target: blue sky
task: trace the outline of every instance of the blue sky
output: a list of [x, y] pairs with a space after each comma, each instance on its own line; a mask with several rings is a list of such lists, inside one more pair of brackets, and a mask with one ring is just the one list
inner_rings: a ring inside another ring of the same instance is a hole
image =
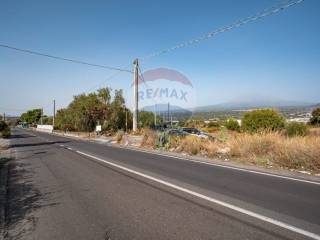
[[[241, 18], [246, 17], [281, 1], [277, 0], [171, 1], [167, 0], [157, 1], [138, 0], [134, 1], [64, 1], [32, 0], [28, 1], [2, 0], [0, 4], [0, 43], [105, 65], [132, 67], [131, 63], [133, 59], [176, 44], [228, 24]], [[141, 63], [142, 70], [164, 67], [175, 69], [183, 73], [192, 81], [197, 93], [197, 105], [210, 105], [250, 96], [262, 96], [266, 98], [312, 102], [320, 102], [320, 31], [318, 25], [320, 21], [320, 0], [306, 0], [302, 3], [277, 14], [220, 35], [207, 41]], [[69, 63], [21, 53], [0, 48], [0, 80], [1, 84], [0, 111], [13, 114], [30, 108], [43, 106], [46, 112], [50, 115], [52, 99], [56, 99], [57, 108], [65, 107], [72, 99], [73, 95], [92, 90], [96, 87], [105, 85], [129, 91], [133, 75], [122, 73], [107, 81], [113, 71]]]

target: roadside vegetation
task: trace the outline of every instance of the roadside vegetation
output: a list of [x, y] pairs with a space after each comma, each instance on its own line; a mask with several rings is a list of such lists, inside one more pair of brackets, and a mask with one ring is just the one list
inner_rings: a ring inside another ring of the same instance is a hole
[[[19, 120], [18, 123], [26, 123], [30, 125], [28, 126], [35, 126], [41, 122], [41, 114], [42, 110], [39, 108], [35, 109], [29, 110], [21, 115]], [[51, 117], [44, 115], [42, 117], [42, 123], [45, 124], [52, 124], [52, 117]]]
[[11, 130], [9, 125], [4, 121], [0, 121], [0, 137], [5, 138], [9, 138], [11, 135]]
[[[151, 130], [145, 131], [142, 146], [152, 148], [161, 148], [173, 152], [177, 152], [201, 156], [229, 161], [229, 160], [238, 161], [243, 163], [257, 165], [270, 168], [278, 168], [291, 169], [316, 173], [320, 173], [320, 128], [316, 128], [317, 124], [311, 123], [308, 125], [302, 123], [292, 122], [286, 123], [283, 117], [275, 110], [264, 109], [262, 110], [256, 110], [246, 113], [241, 120], [245, 123], [241, 127], [236, 120], [230, 119], [220, 125], [216, 123], [203, 129], [215, 128], [213, 140], [199, 138], [195, 136], [163, 136], [163, 133], [158, 133]], [[200, 126], [193, 125], [200, 128]]]
[[[245, 112], [240, 121], [230, 117], [224, 120], [216, 119], [209, 121], [190, 119], [179, 122], [174, 131], [158, 131], [152, 130], [154, 126], [154, 116], [152, 112], [143, 111], [139, 113], [139, 131], [131, 134], [143, 136], [140, 142], [141, 147], [160, 149], [167, 151], [230, 161], [235, 161], [272, 168], [281, 168], [320, 173], [320, 108], [313, 110], [309, 124], [294, 122], [288, 122], [282, 114], [273, 109], [261, 109]], [[57, 111], [54, 130], [83, 132], [94, 132], [97, 125], [102, 127], [100, 134], [113, 137], [118, 144], [128, 144], [129, 140], [126, 132], [130, 133], [132, 125], [132, 114], [126, 106], [122, 90], [113, 90], [109, 88], [102, 88], [95, 92], [74, 96], [73, 101], [65, 108]], [[37, 124], [41, 116], [41, 109], [35, 109], [22, 114], [20, 120], [31, 124]], [[195, 128], [211, 134], [194, 134], [192, 129], [188, 134], [187, 129], [181, 131], [178, 128]], [[2, 127], [1, 133], [3, 137], [10, 136], [10, 128]], [[156, 121], [160, 126], [160, 130], [166, 123], [158, 115]], [[50, 124], [50, 116], [46, 121]]]
[[[102, 88], [94, 92], [87, 94], [84, 93], [79, 95], [74, 96], [72, 102], [65, 108], [58, 110], [56, 114], [54, 129], [63, 131], [86, 132], [94, 132], [97, 125], [101, 125], [101, 134], [114, 134], [120, 131], [130, 131], [132, 127], [132, 113], [126, 106], [122, 90], [113, 90], [107, 87], [106, 88]], [[41, 109], [32, 109], [22, 114], [19, 121], [21, 123], [26, 123], [30, 126], [35, 126], [41, 122]], [[139, 128], [149, 127], [154, 124], [154, 117], [152, 112], [139, 112]], [[42, 120], [43, 124], [52, 124], [52, 117], [42, 116]], [[156, 122], [161, 123], [162, 121], [160, 117], [158, 117]]]

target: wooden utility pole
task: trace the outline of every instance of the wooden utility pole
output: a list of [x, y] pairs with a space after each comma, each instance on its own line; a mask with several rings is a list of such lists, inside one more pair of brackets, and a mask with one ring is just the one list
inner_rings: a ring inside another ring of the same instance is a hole
[[168, 102], [167, 116], [167, 121], [169, 124], [170, 120], [170, 103]]
[[125, 132], [127, 133], [128, 125], [128, 121], [127, 112], [127, 108], [125, 111], [126, 123], [125, 122], [126, 130]]
[[133, 131], [135, 132], [137, 131], [138, 115], [138, 59], [135, 59], [133, 63], [134, 65], [134, 98], [133, 115]]
[[43, 125], [43, 108], [41, 108], [41, 125]]
[[156, 117], [157, 117], [156, 108], [156, 103], [154, 106], [154, 125], [156, 129], [157, 122]]
[[3, 114], [3, 121], [6, 121], [5, 111]]
[[53, 124], [53, 129], [54, 131], [55, 121], [55, 111], [56, 113], [55, 108], [55, 98], [53, 101], [53, 121], [52, 126]]

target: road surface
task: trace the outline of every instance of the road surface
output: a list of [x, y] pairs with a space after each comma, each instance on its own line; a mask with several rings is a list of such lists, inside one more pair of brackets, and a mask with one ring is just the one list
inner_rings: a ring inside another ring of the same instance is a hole
[[320, 239], [320, 183], [283, 178], [194, 162], [91, 142], [67, 138], [50, 134], [14, 129], [10, 145], [16, 159], [10, 161], [6, 209], [5, 239], [78, 239], [216, 239]]

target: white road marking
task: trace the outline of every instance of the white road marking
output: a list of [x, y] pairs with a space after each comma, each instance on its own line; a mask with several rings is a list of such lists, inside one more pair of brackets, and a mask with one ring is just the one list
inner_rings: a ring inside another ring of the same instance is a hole
[[70, 147], [67, 147], [68, 150], [74, 150]]
[[[247, 172], [256, 174], [274, 177], [284, 179], [301, 182], [306, 183], [314, 184], [316, 185], [320, 185], [320, 182], [319, 182], [291, 177], [285, 176], [269, 173], [252, 170], [236, 167], [229, 166], [220, 164], [206, 162], [204, 161], [196, 160], [187, 158], [183, 158], [178, 156], [174, 156], [167, 154], [159, 153], [141, 149], [135, 149], [126, 147], [118, 146], [121, 148], [139, 152], [143, 152], [156, 155], [172, 158], [178, 159], [180, 160], [193, 162], [201, 164], [214, 166], [224, 168], [231, 169], [239, 171]], [[110, 145], [108, 146], [115, 147], [111, 145]]]
[[[193, 162], [201, 164], [213, 166], [230, 169], [245, 172], [262, 175], [266, 176], [279, 178], [289, 180], [306, 183], [318, 185], [320, 186], [320, 182], [302, 179], [291, 177], [285, 176], [269, 173], [252, 170], [236, 167], [229, 166], [220, 164], [206, 162], [204, 161], [196, 160], [177, 156], [173, 156], [168, 154], [160, 153], [155, 152], [141, 149], [127, 148], [129, 147], [119, 146], [114, 146], [113, 144], [109, 143], [108, 142], [107, 146], [114, 147], [118, 147], [124, 149], [140, 152], [143, 152], [155, 155], [178, 159], [180, 160]], [[66, 136], [62, 136], [56, 133], [53, 134], [61, 137], [70, 138]], [[76, 140], [80, 140], [84, 142], [86, 140], [72, 138], [72, 139]], [[96, 141], [95, 141], [95, 143], [100, 143]], [[106, 143], [101, 143], [102, 145]]]
[[320, 235], [301, 229], [285, 223], [253, 212], [236, 206], [204, 195], [185, 188], [179, 186], [168, 182], [134, 170], [128, 168], [108, 161], [92, 155], [76, 150], [76, 152], [87, 157], [97, 160], [130, 173], [140, 176], [153, 181], [174, 189], [178, 190], [197, 197], [208, 201], [222, 206], [233, 210], [252, 217], [272, 224], [283, 228], [317, 240], [320, 240]]

